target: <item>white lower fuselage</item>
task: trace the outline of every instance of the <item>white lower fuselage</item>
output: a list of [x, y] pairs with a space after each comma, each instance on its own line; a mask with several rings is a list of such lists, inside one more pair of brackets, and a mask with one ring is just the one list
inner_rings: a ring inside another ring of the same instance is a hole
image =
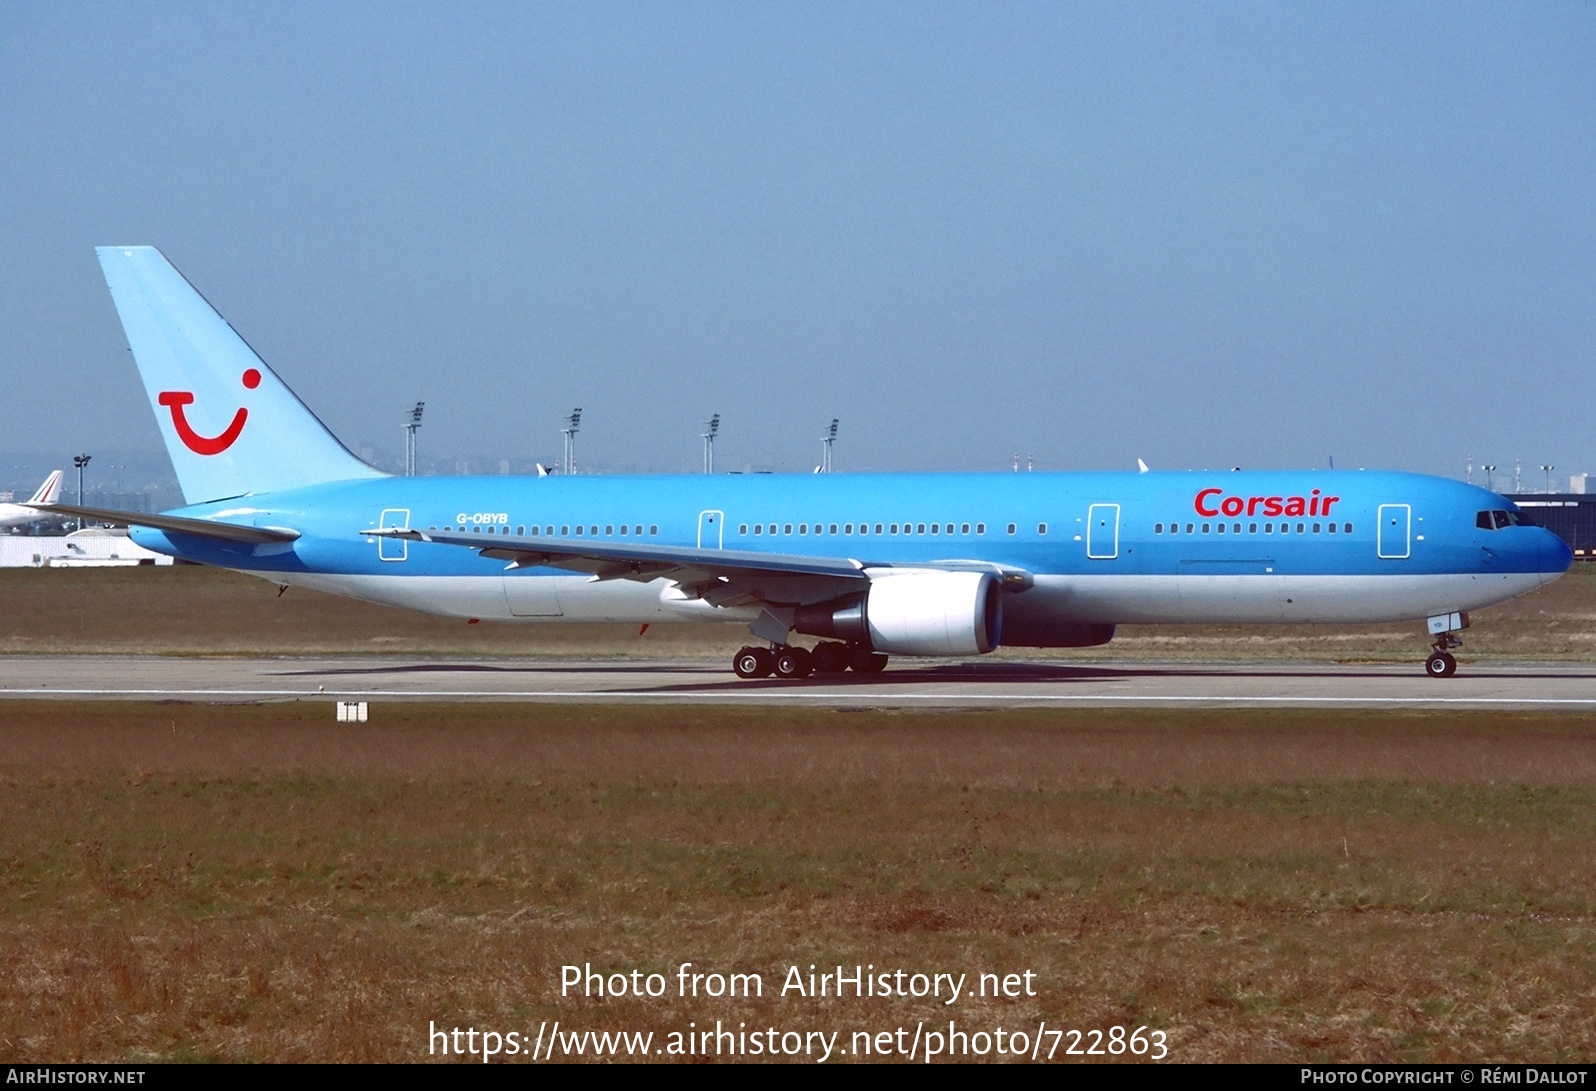
[[[1040, 624], [1319, 623], [1392, 622], [1487, 607], [1533, 590], [1548, 578], [1537, 573], [1469, 574], [1272, 576], [1268, 575], [1208, 576], [1039, 576], [1030, 590], [1005, 596], [1004, 615], [1012, 621], [1033, 620]], [[751, 620], [760, 613], [758, 607], [712, 607], [698, 599], [682, 600], [670, 581], [597, 580], [586, 575], [541, 577], [535, 595], [517, 594], [526, 581], [501, 577], [296, 574], [287, 582], [329, 593], [432, 614], [484, 620], [648, 623]]]

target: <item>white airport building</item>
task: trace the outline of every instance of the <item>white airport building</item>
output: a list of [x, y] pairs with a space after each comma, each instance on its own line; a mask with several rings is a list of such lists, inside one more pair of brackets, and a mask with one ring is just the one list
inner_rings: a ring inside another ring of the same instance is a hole
[[103, 567], [157, 564], [170, 565], [174, 559], [143, 548], [132, 542], [125, 528], [86, 528], [64, 535], [39, 536], [25, 535], [0, 535], [0, 567]]

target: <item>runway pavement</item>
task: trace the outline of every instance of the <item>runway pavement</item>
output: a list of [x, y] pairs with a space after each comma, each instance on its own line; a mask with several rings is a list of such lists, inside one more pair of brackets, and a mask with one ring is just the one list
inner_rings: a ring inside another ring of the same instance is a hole
[[323, 699], [387, 700], [781, 704], [826, 707], [1264, 707], [1596, 709], [1596, 664], [1465, 663], [1454, 679], [1429, 679], [1420, 664], [1356, 665], [1314, 662], [1065, 662], [896, 660], [884, 674], [815, 676], [803, 681], [739, 680], [723, 661], [635, 660], [429, 660], [418, 658], [201, 658], [98, 656], [0, 656], [0, 698], [29, 698], [230, 702]]

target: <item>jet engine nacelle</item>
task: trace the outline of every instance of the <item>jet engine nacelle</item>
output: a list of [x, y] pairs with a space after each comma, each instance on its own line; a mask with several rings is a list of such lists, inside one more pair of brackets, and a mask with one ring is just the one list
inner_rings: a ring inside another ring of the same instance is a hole
[[869, 588], [863, 595], [798, 609], [792, 628], [801, 633], [858, 641], [881, 653], [926, 656], [985, 654], [1000, 644], [1002, 617], [1002, 587], [991, 574], [975, 572], [919, 571], [888, 570], [873, 577]]

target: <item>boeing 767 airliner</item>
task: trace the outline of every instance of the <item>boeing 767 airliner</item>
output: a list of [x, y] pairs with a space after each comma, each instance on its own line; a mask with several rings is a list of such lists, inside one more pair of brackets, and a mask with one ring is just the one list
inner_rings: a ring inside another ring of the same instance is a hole
[[[1571, 550], [1499, 495], [1448, 479], [1391, 472], [1231, 472], [414, 478], [387, 475], [353, 457], [156, 249], [144, 245], [99, 248], [100, 262], [184, 494], [185, 506], [156, 516], [53, 504], [47, 510], [130, 523], [137, 543], [166, 554], [328, 592], [444, 615], [523, 621], [745, 620], [759, 642], [738, 651], [733, 667], [742, 677], [803, 677], [812, 671], [881, 670], [889, 655], [967, 656], [1007, 646], [1068, 648], [1106, 643], [1120, 623], [1428, 622], [1430, 675], [1450, 677], [1469, 612], [1527, 592], [1567, 571]], [[793, 643], [795, 633], [824, 638], [813, 650]]]

